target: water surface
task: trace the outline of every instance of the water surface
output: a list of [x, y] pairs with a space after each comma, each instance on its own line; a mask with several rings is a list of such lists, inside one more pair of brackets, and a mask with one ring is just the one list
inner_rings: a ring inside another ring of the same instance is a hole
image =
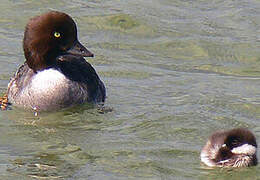
[[77, 22], [79, 33], [79, 40], [95, 54], [95, 58], [86, 59], [94, 66], [107, 88], [106, 106], [113, 108], [112, 112], [101, 114], [95, 109], [89, 109], [87, 105], [54, 113], [40, 113], [36, 118], [32, 112], [26, 112], [16, 109], [0, 112], [0, 179], [139, 179], [260, 179], [259, 166], [239, 170], [207, 169], [200, 163], [199, 154], [208, 136], [215, 130], [239, 127], [246, 127], [253, 131], [260, 143], [260, 55], [259, 51], [260, 43], [259, 29], [260, 21], [260, 4], [259, 0], [245, 1], [241, 0], [233, 1], [215, 0], [210, 2], [202, 0], [190, 1], [173, 0], [129, 1], [77, 0], [69, 1], [57, 1], [5, 0], [0, 4], [0, 94], [5, 92], [9, 79], [24, 61], [22, 46], [23, 30], [29, 18], [50, 10], [58, 10], [70, 14]]

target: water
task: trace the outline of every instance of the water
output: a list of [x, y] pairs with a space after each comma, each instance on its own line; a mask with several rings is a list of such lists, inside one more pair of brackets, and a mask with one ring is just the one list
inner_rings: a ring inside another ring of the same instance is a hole
[[29, 1], [3, 0], [0, 7], [0, 92], [4, 94], [9, 79], [24, 60], [22, 49], [23, 30], [29, 18], [50, 10], [58, 10], [70, 14], [75, 20], [78, 26], [80, 41], [94, 53], [96, 57], [87, 59], [95, 68], [106, 85], [108, 97], [105, 105], [114, 109], [111, 113], [100, 114], [96, 110], [83, 106], [55, 113], [41, 113], [36, 117], [31, 113], [15, 109], [11, 111], [0, 112], [0, 179], [143, 179], [260, 179], [259, 166], [243, 169], [230, 170], [205, 168], [200, 162], [199, 153], [208, 136], [215, 130], [239, 127], [246, 127], [253, 131], [259, 142], [260, 136], [260, 55], [259, 50], [260, 44], [259, 17], [260, 2], [256, 0], [248, 1], [231, 1], [215, 0], [210, 2], [201, 0], [189, 1], [152, 0], [148, 1], [106, 1], [98, 0], [86, 1], [82, 0], [64, 1]]

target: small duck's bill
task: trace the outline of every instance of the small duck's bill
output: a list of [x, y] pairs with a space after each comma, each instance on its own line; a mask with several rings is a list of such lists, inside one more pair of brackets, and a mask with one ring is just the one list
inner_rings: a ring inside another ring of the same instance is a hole
[[76, 41], [72, 47], [68, 50], [66, 52], [73, 55], [79, 56], [90, 57], [94, 57], [94, 54], [92, 53], [88, 50], [78, 41]]

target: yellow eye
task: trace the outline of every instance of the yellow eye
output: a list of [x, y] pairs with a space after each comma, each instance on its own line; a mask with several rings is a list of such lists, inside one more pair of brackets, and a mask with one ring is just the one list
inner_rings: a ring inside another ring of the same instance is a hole
[[54, 32], [54, 36], [57, 38], [58, 38], [62, 35], [58, 32]]

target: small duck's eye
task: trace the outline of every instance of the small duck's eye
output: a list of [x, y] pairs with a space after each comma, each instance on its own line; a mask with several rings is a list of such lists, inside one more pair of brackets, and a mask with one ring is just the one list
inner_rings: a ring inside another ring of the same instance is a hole
[[59, 38], [60, 38], [61, 34], [58, 32], [54, 32], [54, 37]]

